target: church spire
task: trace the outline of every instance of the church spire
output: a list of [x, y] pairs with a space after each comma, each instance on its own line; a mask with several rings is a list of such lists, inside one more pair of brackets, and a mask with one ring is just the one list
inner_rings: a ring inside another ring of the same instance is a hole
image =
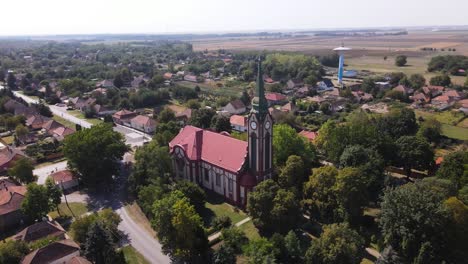
[[264, 86], [263, 74], [261, 62], [261, 57], [259, 57], [258, 60], [258, 66], [257, 81], [256, 86], [255, 95], [252, 101], [252, 111], [258, 113], [267, 113], [268, 111], [268, 104], [265, 97]]

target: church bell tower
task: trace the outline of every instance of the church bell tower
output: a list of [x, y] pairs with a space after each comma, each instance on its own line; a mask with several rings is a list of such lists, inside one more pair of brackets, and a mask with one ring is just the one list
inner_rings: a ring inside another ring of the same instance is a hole
[[258, 62], [258, 69], [255, 95], [252, 101], [252, 109], [248, 118], [248, 153], [250, 171], [256, 178], [257, 182], [271, 178], [272, 170], [272, 141], [273, 121], [268, 109], [268, 103], [265, 97], [263, 74], [262, 69], [261, 60], [259, 57]]

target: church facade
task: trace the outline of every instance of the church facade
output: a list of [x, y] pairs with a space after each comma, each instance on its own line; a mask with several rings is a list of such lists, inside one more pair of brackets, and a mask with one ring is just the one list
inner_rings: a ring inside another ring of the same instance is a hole
[[243, 141], [230, 137], [228, 133], [218, 133], [191, 126], [185, 126], [169, 144], [175, 179], [185, 179], [196, 183], [225, 197], [228, 202], [240, 207], [245, 207], [247, 200], [247, 194], [260, 182], [271, 177], [273, 171], [272, 164], [272, 152], [273, 120], [268, 111], [268, 105], [265, 95], [261, 62], [259, 60], [255, 96], [252, 101], [252, 109], [248, 118], [248, 142]]

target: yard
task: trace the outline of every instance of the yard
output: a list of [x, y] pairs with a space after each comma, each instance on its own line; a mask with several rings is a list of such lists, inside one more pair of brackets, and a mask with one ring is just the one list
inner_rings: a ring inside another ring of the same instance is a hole
[[243, 212], [225, 202], [224, 201], [223, 197], [216, 194], [211, 193], [207, 193], [207, 202], [205, 203], [206, 211], [202, 215], [204, 221], [207, 226], [213, 221], [215, 217], [228, 216], [231, 220], [233, 225], [238, 222], [248, 217], [244, 212]]
[[56, 211], [51, 211], [49, 214], [50, 217], [54, 219], [62, 217], [71, 217], [75, 216], [77, 217], [82, 215], [88, 212], [87, 204], [83, 203], [71, 202], [72, 203], [68, 203], [69, 207], [64, 203], [59, 204], [59, 208], [60, 214]]
[[125, 263], [130, 264], [148, 264], [151, 262], [149, 262], [145, 259], [143, 255], [142, 255], [131, 246], [126, 246], [121, 249], [123, 253], [125, 259]]
[[76, 129], [76, 125], [74, 123], [67, 120], [57, 115], [53, 115], [53, 120], [54, 120], [60, 123], [66, 127], [70, 128], [75, 130]]
[[99, 119], [95, 118], [86, 118], [82, 112], [78, 110], [68, 110], [67, 113], [81, 119], [85, 120], [94, 125], [96, 125], [102, 123], [103, 121]]

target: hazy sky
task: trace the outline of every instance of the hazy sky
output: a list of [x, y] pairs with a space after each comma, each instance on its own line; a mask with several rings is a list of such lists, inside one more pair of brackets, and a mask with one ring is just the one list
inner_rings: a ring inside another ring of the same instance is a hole
[[94, 33], [151, 33], [240, 31], [282, 29], [299, 29], [388, 26], [460, 25], [468, 25], [468, 0], [299, 0], [157, 0], [0, 0], [0, 17], [3, 23], [0, 27], [0, 35], [61, 34]]

